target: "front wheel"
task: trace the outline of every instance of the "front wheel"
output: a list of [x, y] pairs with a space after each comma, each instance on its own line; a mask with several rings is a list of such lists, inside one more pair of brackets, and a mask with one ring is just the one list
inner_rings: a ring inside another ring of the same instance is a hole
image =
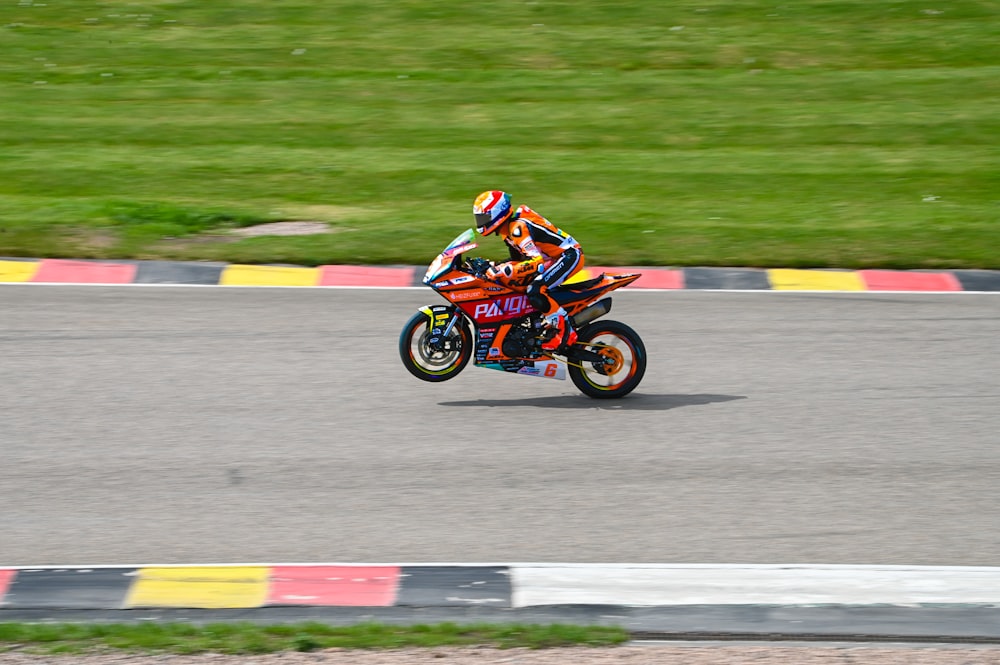
[[462, 319], [453, 327], [448, 337], [439, 340], [432, 345], [431, 319], [425, 312], [417, 312], [405, 325], [399, 338], [399, 351], [403, 364], [410, 373], [422, 380], [432, 382], [440, 382], [454, 377], [462, 370], [471, 358], [473, 347], [472, 334], [466, 321]]
[[601, 321], [585, 326], [578, 331], [578, 340], [574, 347], [581, 347], [602, 357], [602, 361], [591, 360], [575, 361], [571, 360], [568, 371], [573, 382], [581, 392], [590, 397], [600, 399], [623, 397], [635, 389], [643, 377], [646, 366], [646, 352], [643, 342], [636, 332], [622, 322], [610, 321]]

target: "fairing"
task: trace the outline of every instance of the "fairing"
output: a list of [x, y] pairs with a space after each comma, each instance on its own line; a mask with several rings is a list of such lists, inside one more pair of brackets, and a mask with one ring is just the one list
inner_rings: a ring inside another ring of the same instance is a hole
[[457, 236], [438, 256], [430, 265], [425, 274], [424, 283], [430, 283], [442, 275], [450, 269], [455, 258], [465, 252], [475, 249], [478, 245], [475, 241], [475, 234], [474, 230], [470, 228]]

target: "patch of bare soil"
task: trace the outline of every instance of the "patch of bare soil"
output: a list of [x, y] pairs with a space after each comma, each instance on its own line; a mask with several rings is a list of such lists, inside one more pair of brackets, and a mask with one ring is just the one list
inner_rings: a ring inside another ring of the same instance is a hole
[[293, 236], [331, 233], [333, 229], [324, 222], [298, 221], [287, 221], [261, 224], [232, 230], [230, 234], [241, 237], [276, 236]]
[[157, 243], [157, 248], [166, 248], [173, 249], [235, 242], [244, 238], [271, 236], [300, 236], [332, 233], [336, 230], [324, 222], [297, 221], [293, 222], [279, 222], [259, 224], [253, 226], [233, 229], [208, 231], [197, 235], [178, 238], [165, 239]]

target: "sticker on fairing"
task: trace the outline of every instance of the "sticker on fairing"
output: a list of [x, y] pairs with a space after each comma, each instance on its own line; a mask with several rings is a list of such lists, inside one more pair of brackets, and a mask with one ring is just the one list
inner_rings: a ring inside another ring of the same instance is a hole
[[527, 366], [519, 369], [517, 373], [532, 376], [536, 376], [564, 380], [566, 377], [565, 365], [556, 361], [535, 361], [532, 366]]

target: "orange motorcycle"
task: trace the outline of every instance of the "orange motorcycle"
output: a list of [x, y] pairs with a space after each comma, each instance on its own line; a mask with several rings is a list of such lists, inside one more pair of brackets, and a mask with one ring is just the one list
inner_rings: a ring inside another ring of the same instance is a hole
[[477, 247], [473, 230], [469, 229], [456, 237], [429, 266], [422, 281], [443, 296], [451, 304], [423, 306], [405, 325], [399, 338], [399, 352], [405, 368], [417, 378], [432, 382], [448, 380], [459, 374], [473, 357], [476, 366], [519, 374], [564, 380], [567, 373], [580, 391], [593, 398], [620, 398], [633, 391], [645, 373], [646, 357], [644, 344], [634, 330], [621, 322], [598, 319], [610, 311], [612, 302], [607, 293], [638, 280], [640, 274], [602, 274], [598, 277], [553, 288], [549, 292], [569, 314], [578, 337], [576, 344], [556, 352], [544, 351], [540, 345], [550, 331], [543, 325], [542, 314], [529, 303], [524, 287], [506, 286], [486, 278], [486, 270], [493, 264], [482, 258], [463, 259], [463, 254]]

